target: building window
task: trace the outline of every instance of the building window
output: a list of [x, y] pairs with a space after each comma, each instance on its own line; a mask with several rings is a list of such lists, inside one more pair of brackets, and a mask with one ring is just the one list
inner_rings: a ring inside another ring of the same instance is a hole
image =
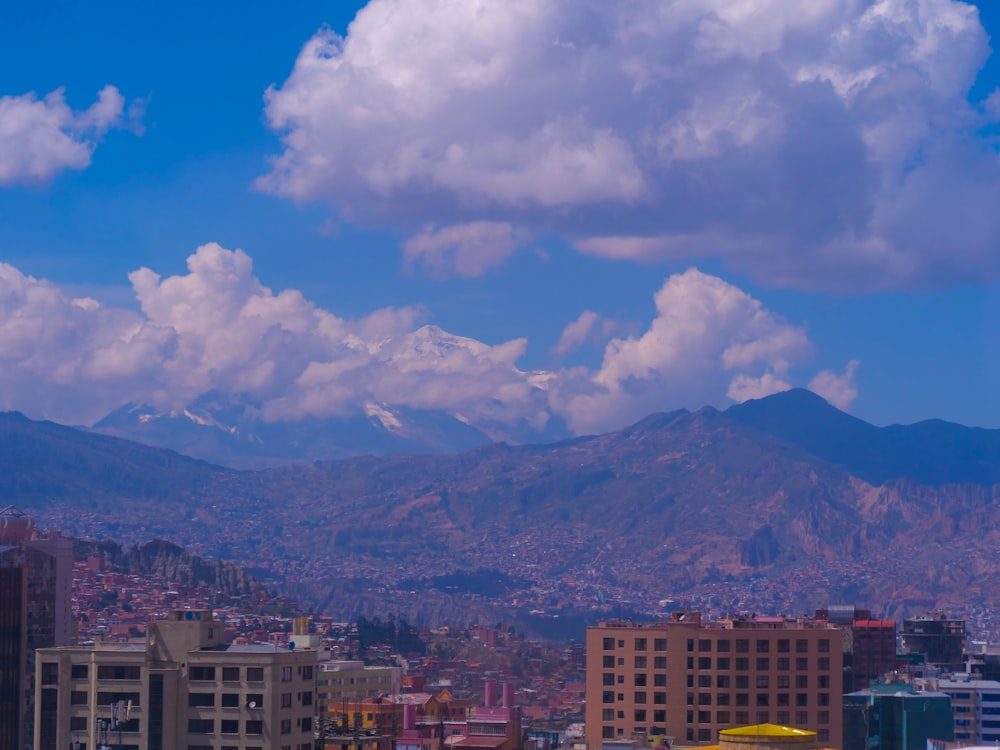
[[717, 660], [717, 669], [720, 671], [728, 671], [731, 667], [731, 661], [729, 657], [719, 657]]
[[625, 643], [624, 639], [618, 639], [617, 642], [617, 647], [619, 648], [623, 648], [625, 647]]
[[248, 667], [246, 670], [246, 680], [249, 682], [264, 682], [264, 669], [261, 667]]
[[707, 728], [698, 728], [698, 741], [702, 742], [711, 741], [711, 730]]
[[821, 653], [830, 653], [830, 639], [819, 639], [818, 644], [817, 650]]
[[247, 720], [245, 723], [245, 734], [250, 735], [263, 735], [263, 720]]
[[808, 725], [809, 720], [807, 711], [796, 711], [796, 723], [800, 726], [804, 726]]
[[602, 721], [609, 722], [614, 721], [614, 716], [615, 712], [614, 709], [602, 709]]
[[609, 703], [614, 703], [614, 691], [602, 691], [602, 703], [608, 704]]
[[634, 669], [647, 669], [647, 656], [634, 656]]
[[634, 694], [634, 704], [646, 704], [646, 691], [635, 691]]
[[749, 653], [749, 639], [737, 639], [735, 643], [735, 651], [738, 653]]
[[220, 730], [222, 734], [239, 734], [239, 721], [236, 719], [223, 719], [220, 723]]
[[222, 680], [225, 682], [238, 682], [240, 679], [240, 667], [222, 667]]
[[823, 689], [829, 689], [829, 675], [818, 675], [817, 682], [818, 688]]
[[602, 729], [602, 739], [614, 739], [614, 726], [603, 726]]
[[735, 723], [738, 725], [749, 725], [749, 712], [745, 711], [735, 711]]
[[829, 693], [819, 693], [817, 697], [817, 701], [819, 706], [830, 706], [830, 697]]
[[729, 639], [719, 639], [716, 643], [716, 648], [717, 652], [723, 652], [727, 653], [731, 651], [730, 650], [731, 643]]
[[698, 644], [698, 652], [712, 652], [712, 641], [709, 639], [699, 639]]
[[653, 701], [655, 705], [666, 705], [666, 692], [654, 692], [654, 699]]
[[613, 686], [615, 683], [615, 677], [613, 673], [604, 673], [602, 676], [602, 684], [605, 686]]
[[634, 651], [646, 651], [647, 647], [647, 638], [635, 638], [634, 645]]
[[756, 669], [760, 671], [768, 671], [770, 668], [770, 662], [769, 657], [758, 657], [756, 660]]
[[797, 675], [795, 678], [795, 685], [796, 689], [808, 689], [808, 675]]
[[667, 649], [667, 640], [664, 638], [654, 639], [654, 651], [661, 652], [665, 652]]
[[694, 665], [694, 657], [687, 657], [686, 661], [687, 669], [688, 670], [692, 670], [695, 668]]
[[787, 693], [778, 693], [776, 697], [778, 706], [790, 706], [790, 695]]
[[787, 639], [779, 639], [777, 642], [777, 651], [780, 653], [788, 653], [790, 650], [790, 641]]
[[653, 710], [653, 721], [661, 724], [666, 722], [666, 714], [665, 710], [659, 709], [661, 710]]
[[790, 711], [783, 711], [779, 710], [777, 713], [777, 720], [778, 724], [785, 725], [790, 724]]
[[769, 694], [764, 693], [756, 694], [756, 704], [758, 707], [767, 706], [769, 705]]
[[667, 660], [665, 656], [655, 656], [654, 659], [654, 669], [667, 669]]
[[85, 691], [71, 691], [70, 696], [70, 705], [86, 705], [89, 703], [88, 698], [88, 693]]
[[735, 685], [736, 689], [748, 689], [749, 685], [749, 679], [747, 675], [737, 675], [735, 678]]
[[729, 675], [718, 675], [716, 678], [716, 687], [719, 689], [729, 689], [731, 685], [731, 679]]
[[756, 649], [757, 653], [769, 653], [770, 649], [770, 640], [756, 640]]
[[188, 719], [188, 734], [208, 734], [214, 732], [214, 720], [210, 719]]
[[191, 666], [189, 669], [189, 680], [194, 681], [215, 681], [216, 677], [216, 672], [215, 667], [201, 666]]
[[140, 679], [140, 667], [137, 665], [98, 665], [98, 680], [136, 680]]
[[693, 652], [695, 648], [695, 643], [694, 639], [687, 639], [686, 650], [689, 652]]
[[646, 722], [646, 709], [636, 709], [634, 712], [634, 721], [639, 722]]
[[291, 733], [291, 719], [282, 719], [280, 722], [280, 734], [285, 735]]
[[786, 689], [790, 688], [790, 679], [788, 675], [777, 675], [777, 689]]
[[239, 694], [235, 693], [223, 693], [221, 696], [221, 706], [225, 708], [239, 708]]
[[654, 687], [666, 687], [667, 675], [660, 673], [658, 674], [654, 674]]
[[615, 646], [615, 642], [614, 638], [605, 637], [603, 640], [603, 650], [614, 650]]
[[711, 688], [712, 684], [712, 679], [711, 675], [698, 675], [698, 688]]
[[84, 716], [72, 716], [70, 719], [70, 731], [87, 731], [88, 725], [88, 717]]
[[830, 659], [827, 657], [821, 657], [817, 659], [818, 665], [818, 671], [829, 671], [830, 667]]
[[302, 676], [304, 680], [314, 680], [314, 667], [311, 665], [306, 665], [302, 667]]
[[697, 698], [697, 704], [700, 706], [708, 706], [712, 705], [712, 694], [710, 693], [699, 692]]
[[729, 724], [730, 720], [730, 713], [727, 711], [718, 711], [716, 714], [716, 723], [724, 725]]
[[769, 675], [756, 675], [756, 685], [757, 689], [769, 689]]
[[712, 661], [711, 657], [698, 657], [698, 669], [703, 670], [710, 670], [712, 667]]
[[719, 706], [726, 706], [730, 705], [730, 693], [719, 693], [716, 697], [716, 704]]
[[215, 693], [197, 693], [193, 692], [188, 694], [188, 703], [189, 707], [215, 707]]
[[292, 670], [291, 666], [282, 666], [281, 681], [286, 682], [291, 681], [292, 677]]
[[822, 710], [817, 712], [817, 724], [830, 724], [830, 715], [829, 711]]
[[256, 709], [264, 708], [263, 694], [248, 694], [246, 697], [246, 704], [247, 708]]
[[608, 669], [613, 669], [614, 665], [614, 656], [610, 655], [604, 655], [602, 663], [603, 668]]
[[755, 715], [755, 722], [761, 724], [765, 724], [770, 722], [770, 717], [768, 711], [758, 711]]
[[738, 671], [745, 671], [749, 670], [749, 658], [745, 657], [737, 657], [735, 660], [735, 669]]
[[282, 693], [281, 696], [281, 702], [280, 704], [282, 708], [287, 708], [291, 707], [292, 703], [292, 697], [291, 693]]
[[796, 693], [796, 706], [803, 707], [808, 706], [808, 693]]
[[622, 674], [618, 675], [617, 676], [617, 681], [616, 679], [617, 684], [624, 684], [625, 682], [625, 676]]
[[75, 664], [71, 666], [71, 679], [87, 679], [89, 672], [88, 665], [84, 664]]
[[796, 663], [794, 668], [798, 671], [808, 671], [809, 667], [807, 657], [799, 657], [795, 661]]
[[796, 639], [796, 653], [808, 653], [808, 639]]
[[735, 693], [735, 705], [739, 707], [742, 706], [749, 706], [749, 694], [745, 693]]
[[686, 686], [690, 688], [694, 687], [694, 675], [689, 673], [686, 677]]

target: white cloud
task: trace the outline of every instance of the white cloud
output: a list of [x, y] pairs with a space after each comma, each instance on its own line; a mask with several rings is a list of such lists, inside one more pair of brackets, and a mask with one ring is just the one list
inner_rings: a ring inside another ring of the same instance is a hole
[[808, 384], [808, 389], [821, 396], [834, 406], [843, 410], [849, 410], [858, 394], [858, 389], [855, 378], [859, 362], [851, 359], [847, 364], [843, 373], [839, 374], [831, 371], [824, 371], [817, 374]]
[[614, 335], [620, 332], [622, 326], [616, 322], [603, 317], [591, 310], [585, 310], [578, 318], [565, 327], [552, 351], [558, 355], [563, 356], [577, 349], [587, 343], [603, 345]]
[[518, 250], [525, 240], [509, 223], [480, 221], [438, 228], [428, 227], [407, 240], [403, 246], [404, 257], [408, 263], [424, 265], [436, 277], [454, 276], [479, 277], [489, 270], [500, 265]]
[[560, 385], [555, 402], [577, 432], [608, 430], [609, 425], [627, 423], [668, 405], [696, 406], [718, 401], [723, 393], [735, 398], [755, 387], [761, 391], [766, 385], [776, 391], [790, 364], [802, 361], [812, 350], [805, 332], [764, 308], [759, 301], [720, 279], [693, 269], [671, 276], [655, 296], [657, 315], [643, 335], [609, 341], [600, 370], [592, 374], [577, 371], [576, 377]]
[[[209, 243], [188, 258], [187, 272], [165, 278], [144, 267], [129, 275], [140, 310], [107, 307], [88, 297], [71, 297], [52, 283], [27, 276], [9, 265], [0, 264], [0, 407], [69, 423], [91, 423], [130, 400], [177, 411], [205, 393], [245, 397], [258, 405], [264, 418], [275, 421], [358, 413], [369, 402], [450, 412], [476, 425], [543, 428], [552, 417], [563, 418], [577, 433], [620, 428], [652, 411], [763, 395], [789, 386], [788, 371], [811, 353], [804, 330], [781, 319], [748, 294], [718, 278], [693, 269], [671, 276], [655, 295], [656, 315], [643, 333], [607, 341], [601, 367], [529, 371], [518, 366], [528, 347], [525, 337], [492, 345], [423, 323], [428, 315], [422, 308], [381, 309], [359, 319], [345, 319], [316, 306], [296, 290], [273, 291], [259, 282], [248, 254]], [[565, 329], [556, 348], [566, 352], [586, 341], [603, 343], [621, 327], [587, 310]], [[836, 387], [855, 393], [853, 364], [842, 377], [823, 372], [810, 385], [829, 398]]]
[[[280, 195], [332, 203], [348, 219], [389, 223], [412, 235], [426, 222], [445, 227], [490, 222], [565, 236], [584, 252], [642, 261], [716, 256], [768, 283], [813, 288], [879, 288], [1000, 277], [1000, 222], [990, 208], [1000, 200], [1000, 167], [992, 147], [976, 130], [995, 117], [995, 103], [972, 104], [965, 98], [990, 49], [974, 7], [956, 0], [819, 0], [799, 4], [772, 0], [640, 0], [624, 4], [598, 0], [370, 0], [342, 38], [324, 29], [306, 43], [288, 80], [266, 94], [266, 117], [285, 147], [257, 185]], [[479, 273], [503, 260], [494, 245], [465, 251], [463, 260]]]
[[114, 86], [105, 86], [98, 94], [98, 100], [85, 111], [75, 113], [66, 103], [63, 89], [57, 89], [40, 100], [33, 94], [0, 97], [0, 186], [21, 183], [44, 183], [66, 169], [82, 169], [88, 166], [99, 139], [111, 128], [121, 125], [124, 99]]

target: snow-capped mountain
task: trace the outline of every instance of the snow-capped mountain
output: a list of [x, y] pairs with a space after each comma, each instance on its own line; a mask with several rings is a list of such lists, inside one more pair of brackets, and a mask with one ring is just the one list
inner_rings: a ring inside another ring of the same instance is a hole
[[246, 396], [229, 397], [209, 392], [181, 409], [163, 412], [144, 404], [129, 403], [112, 412], [92, 426], [91, 430], [174, 450], [189, 456], [236, 468], [257, 468], [291, 462], [336, 459], [356, 455], [385, 455], [419, 453], [456, 453], [495, 441], [516, 442], [547, 442], [567, 436], [562, 424], [550, 424], [542, 433], [526, 425], [475, 424], [463, 415], [367, 402], [353, 415], [336, 418], [307, 418], [289, 422], [268, 422], [261, 419], [259, 405]]

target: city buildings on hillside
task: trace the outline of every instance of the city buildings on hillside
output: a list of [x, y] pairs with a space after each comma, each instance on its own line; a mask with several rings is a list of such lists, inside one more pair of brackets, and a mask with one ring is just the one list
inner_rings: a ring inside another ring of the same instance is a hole
[[31, 519], [12, 505], [0, 511], [0, 748], [30, 749], [33, 736], [34, 704], [35, 652], [39, 648], [70, 644], [72, 636], [71, 598], [72, 578], [72, 547], [69, 539], [38, 534]]
[[673, 613], [669, 621], [639, 624], [619, 621], [606, 622], [587, 629], [586, 743], [589, 750], [599, 750], [606, 743], [661, 737], [674, 738], [678, 744], [712, 744], [721, 730], [753, 724], [775, 723], [815, 731], [821, 745], [839, 747], [842, 729], [843, 631], [830, 623], [807, 618], [741, 617], [707, 622], [696, 612]]
[[964, 676], [956, 675], [954, 679], [936, 678], [915, 681], [916, 688], [931, 691], [938, 691], [947, 695], [951, 700], [954, 722], [954, 740], [964, 744], [988, 744], [996, 746], [1000, 741], [1000, 682], [993, 680], [979, 680]]
[[238, 645], [226, 644], [223, 623], [214, 620], [211, 610], [175, 610], [166, 621], [148, 623], [145, 641], [128, 643], [97, 643], [93, 646], [38, 649], [34, 742], [36, 750], [63, 750], [68, 747], [96, 748], [104, 744], [137, 750], [221, 750], [228, 747], [243, 750], [313, 750], [313, 730], [316, 652], [308, 649], [289, 649], [268, 644]]

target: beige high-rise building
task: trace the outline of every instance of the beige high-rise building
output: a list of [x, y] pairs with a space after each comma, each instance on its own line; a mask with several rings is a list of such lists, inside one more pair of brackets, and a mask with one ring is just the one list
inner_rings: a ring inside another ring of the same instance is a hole
[[586, 736], [588, 750], [600, 750], [602, 745], [655, 736], [667, 736], [682, 744], [715, 744], [720, 730], [747, 725], [772, 723], [814, 731], [823, 746], [840, 747], [842, 732], [843, 631], [825, 622], [778, 617], [734, 618], [704, 623], [697, 612], [675, 613], [669, 621], [638, 624], [614, 621], [587, 628]]
[[227, 645], [223, 623], [214, 620], [210, 610], [175, 610], [166, 621], [149, 623], [145, 642], [96, 644], [92, 647], [45, 648], [37, 651], [35, 750], [64, 750], [78, 742], [80, 750], [95, 750], [104, 744], [123, 750], [312, 750], [314, 742], [313, 720], [317, 651], [308, 649], [289, 649], [268, 645]]

